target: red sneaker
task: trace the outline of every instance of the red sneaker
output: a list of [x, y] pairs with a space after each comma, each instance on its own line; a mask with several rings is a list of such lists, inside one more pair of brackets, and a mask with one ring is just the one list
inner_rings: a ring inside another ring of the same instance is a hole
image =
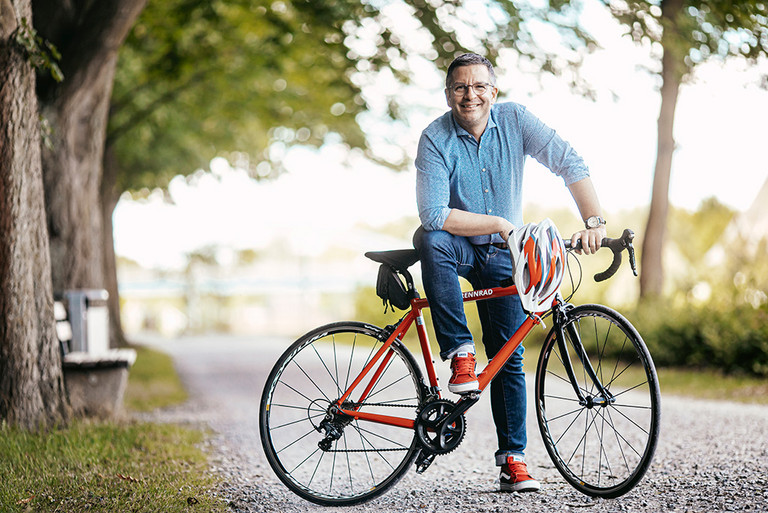
[[528, 472], [526, 464], [521, 456], [511, 455], [507, 457], [507, 462], [501, 467], [500, 480], [500, 487], [501, 491], [510, 492], [531, 492], [540, 490], [540, 483], [531, 477]]
[[479, 385], [477, 377], [475, 373], [476, 363], [475, 357], [472, 353], [464, 352], [460, 352], [453, 357], [451, 363], [452, 375], [448, 383], [448, 389], [454, 393], [461, 394], [476, 391]]

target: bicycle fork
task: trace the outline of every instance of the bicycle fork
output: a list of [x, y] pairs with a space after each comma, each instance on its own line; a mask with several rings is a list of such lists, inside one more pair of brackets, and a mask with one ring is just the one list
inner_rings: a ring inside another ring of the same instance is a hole
[[[557, 344], [560, 351], [564, 368], [580, 405], [589, 408], [597, 406], [605, 407], [615, 402], [615, 397], [603, 384], [592, 365], [574, 323], [567, 323], [567, 305], [560, 303], [554, 310], [554, 322]], [[585, 395], [576, 378], [569, 354], [568, 344], [565, 336], [564, 329], [566, 331], [575, 355], [581, 363], [585, 372], [593, 384], [597, 393]]]

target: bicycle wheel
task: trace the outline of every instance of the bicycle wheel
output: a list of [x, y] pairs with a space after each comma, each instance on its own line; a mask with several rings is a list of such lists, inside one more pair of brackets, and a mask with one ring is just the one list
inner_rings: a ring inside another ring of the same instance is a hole
[[[658, 380], [652, 359], [642, 339], [632, 325], [616, 311], [600, 305], [583, 305], [568, 311], [563, 328], [563, 346], [558, 341], [556, 326], [550, 331], [542, 348], [537, 367], [535, 393], [538, 422], [545, 446], [554, 464], [566, 480], [582, 493], [592, 496], [611, 498], [625, 494], [639, 482], [651, 463], [659, 435], [660, 413], [660, 396]], [[607, 392], [608, 400], [604, 400], [599, 387], [589, 375], [590, 368]], [[580, 345], [586, 350], [588, 365], [578, 355]], [[580, 399], [574, 387], [581, 391]], [[568, 366], [573, 370], [569, 378]]]
[[[330, 407], [355, 380], [362, 370], [382, 346], [385, 339], [380, 328], [362, 323], [342, 322], [321, 327], [301, 337], [279, 358], [266, 383], [261, 402], [260, 419], [261, 440], [269, 463], [281, 481], [299, 496], [320, 505], [350, 505], [368, 500], [382, 493], [396, 482], [407, 470], [419, 451], [414, 430], [359, 420], [333, 413]], [[379, 368], [383, 372], [375, 378], [364, 402], [354, 404], [373, 380], [369, 377], [356, 387], [345, 406], [350, 409], [391, 416], [414, 418], [424, 396], [422, 374], [411, 353], [400, 342], [394, 342], [385, 356], [383, 367], [376, 363], [370, 376]]]

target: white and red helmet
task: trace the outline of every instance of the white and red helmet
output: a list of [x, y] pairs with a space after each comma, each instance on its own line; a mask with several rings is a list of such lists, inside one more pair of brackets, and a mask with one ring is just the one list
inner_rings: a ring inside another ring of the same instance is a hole
[[565, 270], [565, 250], [562, 238], [552, 221], [547, 218], [537, 224], [530, 223], [515, 230], [511, 233], [508, 241], [514, 272], [513, 278], [524, 310], [533, 313], [545, 311], [550, 307], [563, 279]]

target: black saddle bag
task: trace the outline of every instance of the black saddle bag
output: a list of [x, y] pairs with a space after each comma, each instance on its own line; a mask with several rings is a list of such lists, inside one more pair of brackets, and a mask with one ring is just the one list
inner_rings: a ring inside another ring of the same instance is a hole
[[397, 308], [404, 311], [410, 307], [410, 298], [406, 287], [402, 279], [398, 273], [387, 264], [382, 264], [379, 268], [376, 287], [376, 293], [382, 299], [385, 306], [385, 313], [390, 306], [393, 310]]

